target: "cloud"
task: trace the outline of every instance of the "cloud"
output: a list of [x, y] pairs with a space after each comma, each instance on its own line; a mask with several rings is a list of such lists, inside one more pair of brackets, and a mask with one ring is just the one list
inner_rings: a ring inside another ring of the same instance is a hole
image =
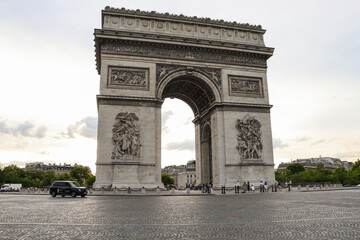
[[185, 140], [182, 142], [174, 142], [168, 143], [165, 147], [166, 150], [176, 150], [180, 151], [185, 150], [194, 151], [195, 149], [195, 142], [192, 140]]
[[3, 121], [0, 121], [0, 134], [10, 134], [14, 136], [33, 137], [40, 138], [44, 138], [46, 135], [47, 131], [47, 127], [44, 125], [37, 127], [32, 123], [28, 121], [26, 121], [23, 123], [18, 124], [12, 127], [8, 126], [7, 122]]
[[68, 132], [60, 134], [64, 137], [69, 138], [75, 138], [75, 134], [88, 138], [92, 138], [96, 139], [97, 135], [97, 127], [98, 121], [97, 117], [87, 117], [72, 125], [68, 125], [67, 131]]
[[43, 155], [49, 155], [50, 153], [44, 150], [44, 151], [38, 152], [36, 153]]
[[282, 149], [288, 147], [288, 144], [281, 142], [283, 141], [279, 138], [274, 138], [273, 141], [273, 148], [275, 149], [279, 148], [277, 149]]
[[315, 142], [314, 142], [310, 145], [312, 146], [322, 143], [326, 141], [326, 139], [322, 139], [320, 140], [319, 140]]
[[295, 141], [300, 142], [304, 142], [309, 140], [310, 138], [305, 135], [300, 137], [298, 135], [295, 139]]
[[7, 134], [10, 133], [11, 130], [10, 129], [7, 125], [5, 121], [0, 121], [0, 134], [3, 133]]
[[171, 115], [172, 117], [173, 113], [172, 111], [167, 111], [163, 113], [162, 114], [161, 118], [162, 116], [161, 122], [162, 120], [162, 126], [165, 127], [166, 125], [166, 123], [169, 119]]
[[334, 156], [332, 157], [339, 158], [360, 158], [360, 152], [345, 152], [341, 153], [342, 152], [334, 154]]

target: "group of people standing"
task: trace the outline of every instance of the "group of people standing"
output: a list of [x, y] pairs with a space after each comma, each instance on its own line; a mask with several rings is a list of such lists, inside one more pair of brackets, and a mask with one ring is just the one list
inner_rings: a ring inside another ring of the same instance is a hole
[[[250, 190], [253, 194], [255, 191], [255, 187], [252, 183], [252, 185], [250, 185], [249, 181], [242, 183], [242, 189], [243, 189], [242, 193], [250, 192]], [[260, 192], [268, 192], [269, 187], [266, 180], [264, 184], [261, 180], [260, 183]], [[237, 179], [236, 186], [236, 190], [239, 194], [240, 186], [241, 188], [240, 183]]]

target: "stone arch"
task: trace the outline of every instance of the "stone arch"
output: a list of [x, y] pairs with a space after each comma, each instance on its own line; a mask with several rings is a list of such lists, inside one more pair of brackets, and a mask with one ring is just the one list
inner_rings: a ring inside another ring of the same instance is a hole
[[156, 90], [156, 95], [158, 99], [161, 99], [169, 97], [172, 98], [178, 98], [184, 101], [190, 106], [194, 113], [195, 117], [197, 117], [201, 115], [209, 109], [214, 103], [222, 101], [221, 94], [219, 88], [204, 74], [199, 71], [191, 69], [183, 69], [176, 71], [172, 72], [163, 77], [159, 83]]

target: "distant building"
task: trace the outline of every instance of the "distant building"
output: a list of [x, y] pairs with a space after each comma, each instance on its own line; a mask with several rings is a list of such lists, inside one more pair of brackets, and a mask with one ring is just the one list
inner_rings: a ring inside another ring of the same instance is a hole
[[188, 185], [189, 185], [193, 184], [196, 178], [196, 161], [194, 160], [189, 160], [186, 165], [182, 165], [178, 166], [175, 165], [167, 166], [160, 172], [163, 174], [168, 174], [173, 178], [175, 183], [173, 184], [178, 188], [184, 188]]
[[283, 162], [279, 165], [278, 170], [280, 172], [285, 172], [287, 166], [293, 163], [298, 163], [304, 166], [305, 170], [311, 169], [316, 170], [317, 166], [321, 164], [323, 164], [325, 169], [332, 170], [333, 170], [339, 167], [343, 167], [347, 170], [350, 170], [352, 166], [352, 162], [342, 161], [341, 160], [337, 158], [325, 157], [320, 157], [318, 158], [297, 159], [295, 160], [290, 162], [284, 163]]
[[47, 171], [52, 170], [58, 175], [62, 173], [69, 172], [74, 168], [81, 166], [83, 165], [74, 164], [74, 165], [64, 163], [63, 165], [61, 164], [46, 164], [42, 162], [34, 162], [30, 163], [26, 163], [25, 169], [27, 170], [42, 171]]

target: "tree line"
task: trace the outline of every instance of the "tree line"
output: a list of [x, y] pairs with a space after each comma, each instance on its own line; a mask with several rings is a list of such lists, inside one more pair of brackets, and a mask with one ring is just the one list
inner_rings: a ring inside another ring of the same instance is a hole
[[95, 176], [91, 172], [90, 168], [88, 167], [79, 166], [72, 169], [68, 172], [61, 173], [57, 175], [54, 170], [42, 171], [36, 171], [32, 169], [23, 169], [18, 167], [14, 165], [10, 165], [0, 170], [0, 184], [9, 183], [21, 183], [23, 188], [34, 187], [38, 187], [38, 188], [51, 186], [53, 182], [59, 180], [72, 181], [76, 181], [82, 186], [91, 187], [95, 181]]
[[304, 166], [298, 163], [293, 163], [288, 165], [285, 172], [275, 171], [275, 179], [279, 182], [288, 182], [292, 181], [292, 183], [340, 183], [343, 185], [355, 185], [360, 184], [360, 160], [357, 160], [353, 165], [351, 169], [348, 171], [343, 167], [339, 167], [334, 170], [325, 169], [323, 164], [318, 165], [316, 169], [314, 170], [311, 169], [305, 170]]

